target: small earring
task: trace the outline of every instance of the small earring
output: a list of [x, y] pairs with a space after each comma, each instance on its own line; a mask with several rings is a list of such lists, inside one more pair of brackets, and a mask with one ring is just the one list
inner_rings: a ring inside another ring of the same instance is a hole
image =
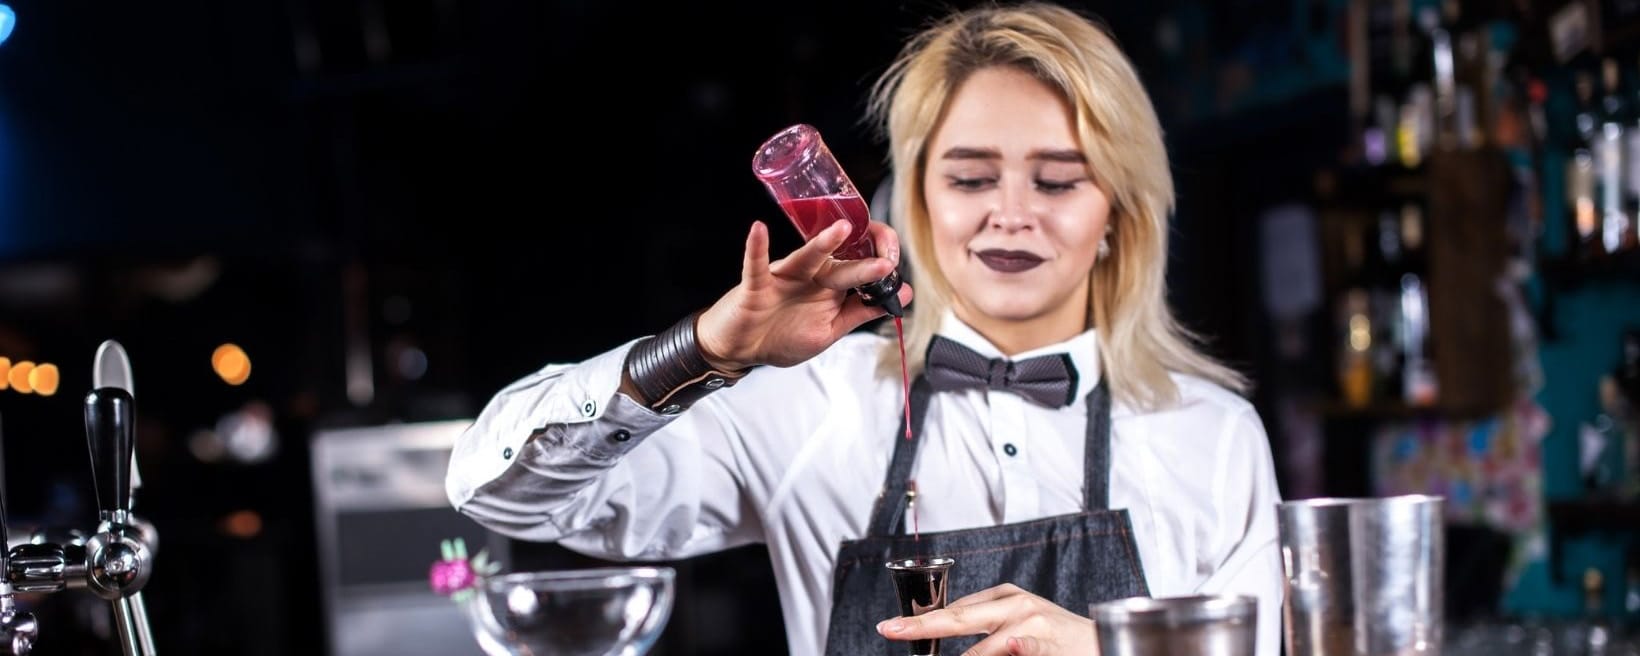
[[1108, 237], [1102, 237], [1097, 248], [1097, 259], [1107, 259], [1110, 253], [1110, 247]]

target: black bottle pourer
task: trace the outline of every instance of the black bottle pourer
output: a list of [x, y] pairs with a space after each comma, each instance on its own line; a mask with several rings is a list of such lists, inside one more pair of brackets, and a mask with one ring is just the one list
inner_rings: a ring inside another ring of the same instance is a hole
[[898, 297], [898, 292], [903, 284], [898, 272], [892, 272], [887, 276], [874, 282], [859, 286], [855, 289], [860, 295], [862, 302], [868, 306], [881, 307], [890, 315], [896, 317], [903, 317], [904, 310]]

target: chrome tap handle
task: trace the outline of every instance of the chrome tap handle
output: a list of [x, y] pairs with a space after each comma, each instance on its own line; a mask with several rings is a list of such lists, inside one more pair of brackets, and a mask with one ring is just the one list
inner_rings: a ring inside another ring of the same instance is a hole
[[69, 542], [64, 544], [50, 543], [32, 543], [19, 545], [11, 550], [6, 563], [5, 578], [15, 591], [27, 593], [49, 593], [69, 589], [85, 588], [87, 584], [87, 551], [82, 543]]
[[158, 545], [158, 534], [153, 525], [131, 514], [134, 489], [138, 476], [134, 451], [134, 402], [129, 361], [122, 346], [111, 340], [99, 347], [93, 374], [94, 389], [86, 399], [85, 416], [100, 514], [99, 532], [86, 543], [87, 584], [94, 593], [111, 601], [119, 640], [124, 656], [153, 656], [156, 652], [141, 590], [150, 575]]
[[135, 415], [133, 398], [127, 390], [116, 387], [101, 387], [90, 392], [85, 399], [84, 413], [100, 519], [97, 531], [86, 543], [86, 586], [98, 596], [111, 601], [122, 651], [127, 656], [152, 656], [151, 632], [139, 593], [152, 573], [152, 555], [142, 528], [131, 517], [131, 470], [134, 452]]
[[119, 388], [105, 387], [93, 390], [86, 397], [84, 407], [87, 436], [92, 458], [93, 477], [101, 520], [98, 532], [86, 542], [88, 587], [99, 596], [111, 600], [123, 598], [141, 589], [151, 573], [152, 559], [146, 546], [134, 530], [130, 529], [130, 484], [129, 473], [134, 445], [134, 402], [129, 392]]
[[131, 496], [130, 468], [134, 450], [135, 415], [133, 396], [121, 388], [105, 387], [92, 390], [85, 399], [84, 407], [85, 423], [93, 473], [93, 479], [101, 520], [119, 525], [128, 524]]

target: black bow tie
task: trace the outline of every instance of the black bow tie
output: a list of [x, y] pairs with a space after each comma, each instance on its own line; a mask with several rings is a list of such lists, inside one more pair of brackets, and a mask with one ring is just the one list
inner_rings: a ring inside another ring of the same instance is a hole
[[928, 349], [924, 374], [934, 391], [948, 391], [978, 388], [1014, 392], [1046, 407], [1063, 407], [1073, 403], [1078, 381], [1076, 370], [1068, 354], [1043, 355], [1016, 361], [1003, 358], [989, 359], [970, 349], [946, 338], [935, 336]]

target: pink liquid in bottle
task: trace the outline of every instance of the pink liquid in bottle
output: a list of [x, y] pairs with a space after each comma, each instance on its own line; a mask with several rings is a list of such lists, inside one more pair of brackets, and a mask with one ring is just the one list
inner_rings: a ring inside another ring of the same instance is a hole
[[778, 201], [805, 239], [810, 239], [839, 220], [850, 222], [851, 230], [848, 240], [832, 253], [835, 258], [843, 260], [865, 259], [877, 255], [868, 230], [869, 214], [868, 206], [856, 192], [843, 195], [782, 199]]

